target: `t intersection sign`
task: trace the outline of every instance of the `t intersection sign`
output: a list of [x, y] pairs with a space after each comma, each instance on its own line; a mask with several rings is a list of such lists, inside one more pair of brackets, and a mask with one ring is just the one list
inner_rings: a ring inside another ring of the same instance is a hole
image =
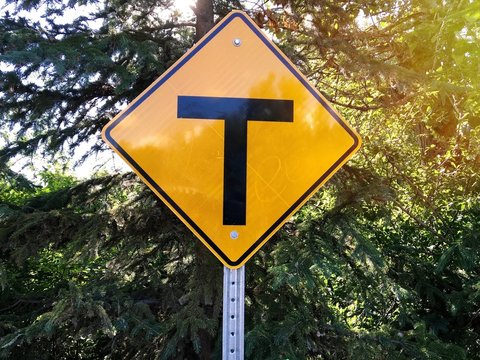
[[216, 256], [226, 266], [232, 269], [240, 268], [360, 147], [361, 140], [356, 133], [245, 13], [234, 11], [221, 21], [198, 43], [109, 123], [105, 127], [102, 134], [104, 139], [131, 167], [156, 194]]

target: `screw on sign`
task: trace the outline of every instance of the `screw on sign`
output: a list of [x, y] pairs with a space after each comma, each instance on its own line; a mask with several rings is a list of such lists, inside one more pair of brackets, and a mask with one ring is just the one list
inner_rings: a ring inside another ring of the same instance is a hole
[[361, 141], [357, 134], [245, 13], [236, 10], [222, 20], [188, 52], [119, 114], [105, 126], [101, 136], [117, 154], [123, 158], [140, 177], [225, 266], [224, 279], [231, 279], [224, 291], [224, 358], [238, 359], [243, 357], [243, 303], [244, 265], [271, 237], [360, 147]]

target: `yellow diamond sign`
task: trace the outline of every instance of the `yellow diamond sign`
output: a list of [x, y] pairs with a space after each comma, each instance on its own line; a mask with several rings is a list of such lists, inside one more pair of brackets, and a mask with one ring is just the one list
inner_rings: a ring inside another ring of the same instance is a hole
[[206, 36], [109, 123], [105, 127], [102, 134], [104, 139], [132, 168], [156, 194], [227, 267], [236, 268], [241, 266], [358, 150], [361, 141], [356, 133], [245, 13], [235, 11], [222, 20]]

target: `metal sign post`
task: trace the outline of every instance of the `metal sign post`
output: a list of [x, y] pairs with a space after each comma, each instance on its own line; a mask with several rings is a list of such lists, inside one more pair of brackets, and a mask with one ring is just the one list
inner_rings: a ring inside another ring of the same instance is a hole
[[223, 326], [222, 349], [222, 360], [244, 360], [244, 313], [245, 291], [245, 266], [235, 269], [231, 269], [224, 266], [223, 297]]

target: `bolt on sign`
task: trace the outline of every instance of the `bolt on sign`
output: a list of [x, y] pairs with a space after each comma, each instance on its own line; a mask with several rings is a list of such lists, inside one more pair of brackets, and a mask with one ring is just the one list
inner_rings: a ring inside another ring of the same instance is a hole
[[120, 113], [105, 126], [102, 135], [107, 144], [128, 163], [131, 167], [155, 193], [213, 253], [226, 266], [233, 269], [241, 267], [360, 147], [360, 137], [244, 12], [234, 11], [217, 24], [210, 32]]

